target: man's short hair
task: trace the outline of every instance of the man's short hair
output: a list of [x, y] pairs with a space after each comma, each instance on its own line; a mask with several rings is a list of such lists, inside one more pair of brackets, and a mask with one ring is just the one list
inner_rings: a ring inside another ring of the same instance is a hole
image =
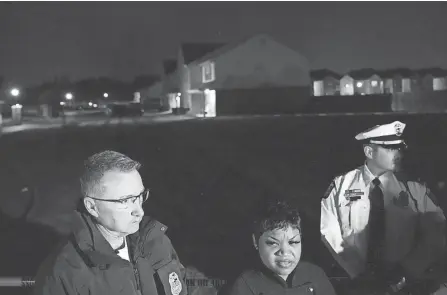
[[84, 163], [84, 170], [82, 175], [80, 178], [82, 197], [90, 196], [101, 197], [106, 188], [102, 185], [102, 179], [107, 172], [115, 171], [120, 172], [129, 172], [140, 169], [141, 164], [125, 155], [115, 151], [106, 150], [95, 154], [89, 157]]
[[265, 207], [259, 211], [259, 214], [254, 223], [253, 234], [255, 235], [256, 241], [265, 232], [277, 229], [285, 229], [290, 226], [291, 227], [297, 229], [301, 232], [301, 220], [299, 212], [297, 208], [291, 206], [287, 201], [281, 200], [275, 200], [267, 202]]

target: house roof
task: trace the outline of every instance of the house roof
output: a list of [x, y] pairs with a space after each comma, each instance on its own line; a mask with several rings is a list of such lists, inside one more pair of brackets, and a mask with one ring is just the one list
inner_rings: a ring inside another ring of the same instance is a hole
[[207, 54], [216, 50], [225, 45], [222, 43], [183, 43], [181, 44], [181, 48], [183, 55], [185, 64], [188, 64], [206, 55]]
[[370, 78], [374, 75], [378, 75], [380, 76], [378, 71], [374, 69], [370, 68], [362, 68], [364, 69], [353, 70], [349, 72], [348, 73], [349, 76], [356, 80], [365, 80]]
[[447, 70], [437, 67], [435, 68], [428, 68], [416, 70], [415, 72], [420, 76], [432, 75], [434, 77], [446, 77], [447, 75]]
[[394, 68], [396, 69], [391, 69], [383, 70], [379, 72], [379, 76], [383, 78], [392, 78], [398, 76], [400, 76], [404, 78], [410, 78], [415, 75], [415, 72], [413, 70], [406, 68]]
[[331, 77], [337, 79], [341, 79], [342, 76], [339, 74], [335, 72], [328, 69], [317, 69], [319, 70], [314, 70], [310, 72], [311, 79], [314, 80], [322, 80], [326, 78]]
[[163, 65], [164, 73], [167, 75], [174, 72], [176, 69], [177, 65], [177, 61], [174, 59], [165, 59], [167, 60], [163, 60]]
[[[300, 53], [296, 51], [296, 50], [289, 47], [283, 43], [276, 41], [275, 39], [268, 35], [263, 33], [247, 36], [238, 40], [224, 44], [221, 44], [221, 46], [216, 48], [216, 49], [207, 53], [194, 61], [197, 64], [205, 61], [212, 58], [223, 54], [231, 50], [252, 39], [260, 37], [268, 38], [295, 52]], [[308, 63], [307, 58], [303, 57]]]

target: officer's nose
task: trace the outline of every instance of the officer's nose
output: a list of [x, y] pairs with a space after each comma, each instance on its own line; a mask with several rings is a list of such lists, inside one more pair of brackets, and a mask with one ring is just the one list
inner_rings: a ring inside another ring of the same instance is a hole
[[144, 211], [142, 205], [143, 204], [136, 203], [138, 204], [134, 204], [134, 207], [132, 211], [132, 215], [137, 217], [141, 217], [144, 216]]

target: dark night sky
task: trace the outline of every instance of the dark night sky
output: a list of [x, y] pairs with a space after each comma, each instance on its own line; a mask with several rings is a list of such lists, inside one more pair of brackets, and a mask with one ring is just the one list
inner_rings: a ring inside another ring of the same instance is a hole
[[400, 66], [415, 67], [447, 66], [447, 2], [227, 2], [26, 2], [1, 2], [0, 7], [0, 74], [21, 84], [37, 83], [60, 74], [66, 74], [73, 79], [104, 75], [124, 79], [131, 79], [136, 75], [144, 73], [159, 73], [161, 69], [160, 60], [174, 55], [180, 41], [234, 41], [256, 33], [265, 33], [299, 51], [309, 58], [313, 68], [328, 68], [341, 72], [356, 68], [367, 67], [383, 68]]

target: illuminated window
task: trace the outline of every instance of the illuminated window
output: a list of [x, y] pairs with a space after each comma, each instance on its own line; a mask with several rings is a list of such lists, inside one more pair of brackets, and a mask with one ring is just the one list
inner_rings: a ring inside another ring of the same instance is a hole
[[363, 83], [359, 81], [359, 82], [356, 83], [356, 86], [360, 88], [361, 86], [362, 88]]
[[378, 85], [378, 82], [374, 80], [374, 81], [371, 82], [371, 84], [374, 88], [375, 87]]
[[211, 82], [215, 80], [215, 66], [214, 62], [206, 62], [202, 64], [201, 65], [202, 77], [202, 81], [203, 83], [207, 83]]

